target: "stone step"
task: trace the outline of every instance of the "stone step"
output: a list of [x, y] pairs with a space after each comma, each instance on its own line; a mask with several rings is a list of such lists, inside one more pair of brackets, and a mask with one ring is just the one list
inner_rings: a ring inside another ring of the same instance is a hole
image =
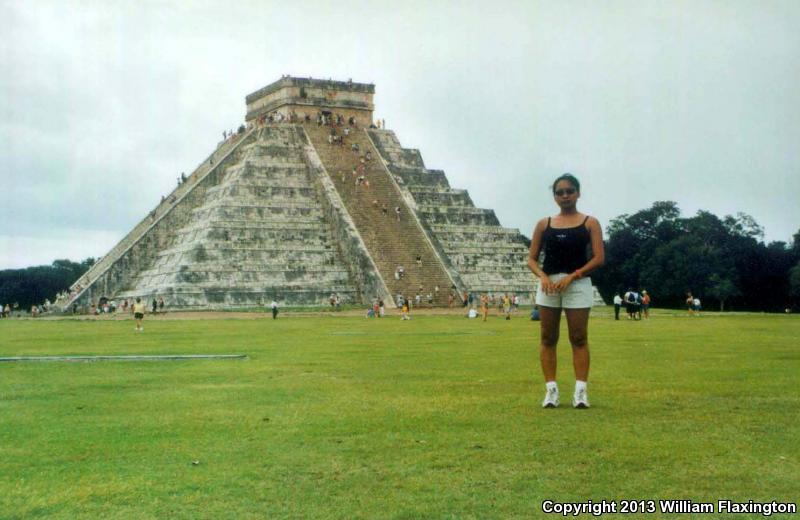
[[153, 269], [160, 269], [164, 267], [179, 264], [185, 264], [191, 261], [196, 261], [200, 256], [204, 262], [223, 261], [233, 264], [240, 265], [245, 262], [254, 263], [259, 266], [276, 265], [292, 265], [296, 264], [309, 265], [339, 265], [334, 250], [309, 251], [305, 249], [301, 250], [255, 250], [249, 249], [247, 250], [232, 250], [223, 251], [213, 250], [200, 255], [196, 251], [178, 252], [170, 252], [160, 253], [153, 265]]
[[278, 230], [288, 232], [298, 231], [313, 232], [325, 232], [324, 221], [321, 217], [294, 217], [289, 220], [279, 220], [280, 215], [276, 215], [269, 219], [265, 217], [244, 219], [240, 218], [231, 218], [228, 214], [221, 213], [217, 215], [227, 220], [214, 220], [207, 223], [205, 220], [194, 222], [181, 230], [185, 232], [200, 230], [234, 228], [258, 228], [266, 231], [271, 230]]

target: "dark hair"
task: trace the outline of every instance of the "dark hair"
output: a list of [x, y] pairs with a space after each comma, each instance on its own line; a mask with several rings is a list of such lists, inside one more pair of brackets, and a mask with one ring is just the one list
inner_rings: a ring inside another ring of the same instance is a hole
[[552, 189], [553, 193], [555, 194], [557, 184], [561, 181], [566, 181], [572, 184], [579, 194], [580, 192], [580, 182], [575, 176], [570, 173], [565, 173], [560, 176], [553, 182]]

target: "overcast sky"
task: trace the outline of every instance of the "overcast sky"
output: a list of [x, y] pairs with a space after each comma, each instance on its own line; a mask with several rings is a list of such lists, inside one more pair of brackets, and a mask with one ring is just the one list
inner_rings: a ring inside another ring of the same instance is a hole
[[214, 149], [224, 130], [236, 127], [244, 119], [246, 95], [286, 74], [376, 83], [375, 110], [406, 147], [420, 149], [428, 168], [445, 170], [452, 187], [468, 189], [476, 205], [495, 210], [503, 226], [519, 228], [528, 237], [536, 219], [558, 211], [547, 188], [555, 177], [569, 170], [583, 181], [580, 210], [597, 216], [604, 225], [618, 215], [643, 209], [658, 200], [676, 200], [686, 217], [704, 208], [720, 216], [745, 211], [765, 228], [767, 241], [789, 241], [800, 225], [800, 1], [563, 1], [534, 2], [260, 1], [214, 2], [0, 1], [0, 77], [0, 269], [48, 264], [57, 258], [82, 259], [106, 254], [175, 184], [180, 171], [189, 172]]

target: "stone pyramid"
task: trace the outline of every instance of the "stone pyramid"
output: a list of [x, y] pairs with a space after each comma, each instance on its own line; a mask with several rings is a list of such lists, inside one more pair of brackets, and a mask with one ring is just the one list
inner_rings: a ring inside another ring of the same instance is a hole
[[451, 188], [442, 170], [428, 170], [417, 150], [403, 148], [393, 132], [373, 124], [373, 84], [285, 77], [247, 96], [247, 116], [239, 132], [223, 141], [191, 174], [108, 253], [72, 286], [70, 296], [59, 304], [85, 306], [102, 299], [164, 298], [171, 309], [255, 308], [276, 299], [282, 305], [327, 305], [333, 293], [346, 303], [366, 303], [381, 297], [390, 308], [400, 295], [434, 305], [459, 304], [464, 293], [516, 294], [525, 302], [531, 302], [535, 280], [526, 266], [527, 242], [518, 230], [502, 227], [492, 210], [476, 208], [466, 190]]

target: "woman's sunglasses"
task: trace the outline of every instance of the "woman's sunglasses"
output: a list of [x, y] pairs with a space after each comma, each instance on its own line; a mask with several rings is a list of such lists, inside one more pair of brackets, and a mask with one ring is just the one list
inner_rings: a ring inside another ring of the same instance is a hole
[[557, 196], [571, 195], [575, 194], [577, 190], [574, 188], [569, 188], [565, 189], [560, 189], [553, 192]]

